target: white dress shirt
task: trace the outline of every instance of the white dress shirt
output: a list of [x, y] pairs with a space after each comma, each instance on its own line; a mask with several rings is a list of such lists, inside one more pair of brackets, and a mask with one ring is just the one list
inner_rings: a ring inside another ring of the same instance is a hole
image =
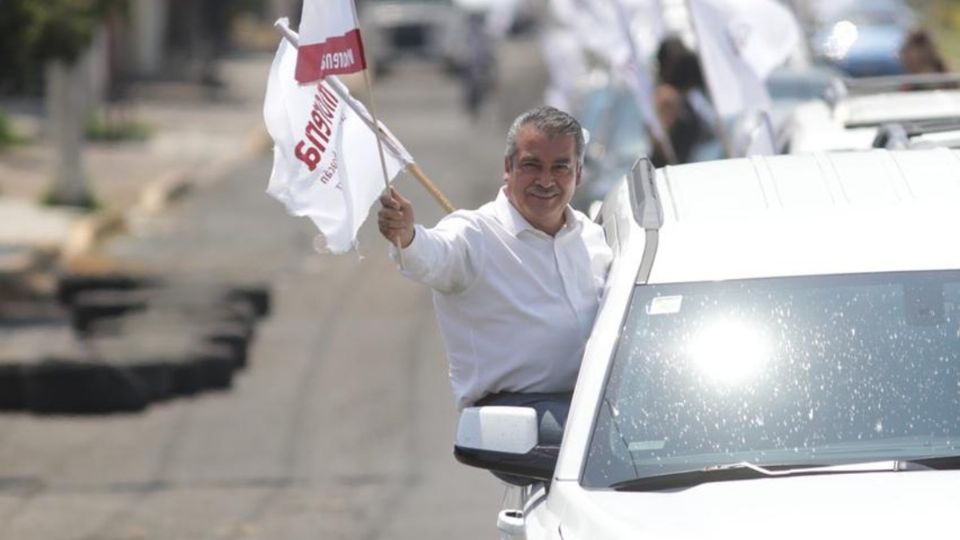
[[448, 356], [450, 378], [458, 409], [462, 409], [488, 394], [500, 392], [560, 392], [573, 390], [584, 348], [592, 327], [612, 256], [601, 227], [568, 206], [564, 227], [553, 237], [535, 228], [520, 215], [501, 190], [496, 199], [476, 210], [453, 212], [429, 230], [417, 224], [413, 242], [403, 250], [404, 276], [434, 288], [434, 305]]

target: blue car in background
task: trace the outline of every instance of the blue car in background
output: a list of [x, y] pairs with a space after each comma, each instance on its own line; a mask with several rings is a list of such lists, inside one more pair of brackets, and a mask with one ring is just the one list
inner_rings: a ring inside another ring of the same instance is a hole
[[853, 0], [839, 1], [820, 1], [813, 7], [812, 42], [815, 56], [854, 77], [865, 77], [902, 74], [903, 70], [899, 56], [899, 50], [909, 29], [916, 24], [916, 18], [911, 8], [900, 0]]
[[[847, 21], [841, 21], [830, 29], [821, 31], [816, 37], [815, 42], [821, 44], [827, 62], [852, 77], [869, 77], [902, 74], [903, 70], [898, 52], [906, 36], [906, 29], [891, 25], [875, 26], [857, 26], [853, 29], [847, 25], [854, 24]], [[836, 35], [851, 31], [855, 32], [853, 42], [847, 47], [830, 47], [838, 39]]]
[[589, 212], [591, 204], [602, 200], [610, 188], [632, 167], [638, 156], [647, 155], [652, 151], [650, 141], [645, 131], [642, 116], [634, 97], [625, 85], [614, 82], [606, 82], [584, 92], [577, 116], [589, 135], [581, 184], [575, 192], [571, 205], [578, 210]]

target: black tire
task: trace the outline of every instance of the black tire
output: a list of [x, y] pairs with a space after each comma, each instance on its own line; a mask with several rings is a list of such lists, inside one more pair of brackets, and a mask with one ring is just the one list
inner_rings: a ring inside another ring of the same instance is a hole
[[217, 344], [207, 343], [198, 347], [193, 352], [191, 361], [200, 367], [202, 383], [205, 389], [221, 390], [230, 388], [232, 384], [233, 374], [235, 370], [235, 361], [230, 350]]
[[172, 387], [173, 393], [177, 396], [192, 396], [204, 390], [206, 386], [206, 378], [203, 367], [197, 362], [190, 358], [180, 358], [172, 361], [170, 365], [172, 380]]
[[84, 275], [79, 274], [70, 274], [59, 277], [56, 296], [58, 301], [63, 305], [71, 305], [77, 294], [84, 291], [109, 289], [118, 290], [130, 290], [158, 284], [159, 280], [150, 277], [125, 274]]
[[0, 361], [0, 411], [16, 411], [25, 409], [25, 404], [23, 388], [23, 366], [18, 362], [10, 362]]
[[42, 414], [99, 414], [121, 412], [140, 412], [148, 406], [147, 393], [142, 382], [128, 370], [97, 362], [50, 360], [27, 368], [24, 389], [26, 408], [32, 412]]
[[252, 329], [240, 323], [224, 322], [219, 322], [210, 325], [202, 331], [202, 339], [206, 342], [221, 346], [228, 352], [235, 369], [240, 369], [246, 367], [248, 360], [248, 349], [252, 334]]
[[115, 318], [131, 312], [139, 312], [146, 309], [151, 299], [151, 294], [144, 290], [83, 290], [74, 296], [70, 312], [71, 326], [78, 333], [87, 333], [92, 325], [98, 321], [105, 319]]
[[270, 289], [266, 286], [260, 285], [251, 285], [247, 286], [235, 286], [230, 288], [227, 294], [227, 299], [239, 299], [248, 302], [253, 308], [254, 312], [258, 318], [264, 318], [270, 315], [272, 306]]

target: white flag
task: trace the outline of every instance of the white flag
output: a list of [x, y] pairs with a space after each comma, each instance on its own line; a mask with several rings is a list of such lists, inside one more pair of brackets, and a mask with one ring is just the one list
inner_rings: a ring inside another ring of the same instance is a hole
[[[264, 117], [268, 131], [274, 142], [274, 162], [267, 193], [281, 201], [292, 215], [309, 217], [323, 234], [327, 250], [333, 253], [344, 253], [354, 247], [356, 234], [384, 187], [375, 135], [361, 117], [326, 82], [303, 86], [297, 84], [294, 74], [297, 61], [295, 49], [282, 40], [270, 71], [264, 107]], [[404, 166], [414, 161], [391, 135], [396, 152], [385, 152], [388, 177], [393, 179]], [[363, 106], [346, 93], [345, 97], [369, 118]]]
[[799, 27], [789, 9], [772, 0], [689, 0], [690, 13], [697, 33], [702, 68], [717, 112], [721, 117], [732, 117], [748, 110], [769, 110], [770, 98], [763, 81], [773, 69], [787, 60], [799, 42]]
[[296, 80], [302, 83], [309, 83], [317, 81], [329, 75], [353, 73], [364, 69], [366, 65], [360, 33], [356, 23], [353, 0], [304, 0], [299, 33], [300, 39], [296, 69]]
[[[574, 32], [584, 48], [602, 58], [613, 68], [619, 68], [635, 53], [645, 59], [655, 52], [663, 33], [664, 27], [659, 3], [655, 0], [550, 0], [551, 17]], [[629, 35], [624, 40], [624, 27]]]
[[628, 58], [624, 64], [623, 74], [651, 134], [664, 148], [669, 147], [669, 139], [665, 129], [656, 113], [656, 109], [654, 101], [654, 83], [646, 58], [650, 55], [642, 54], [640, 46], [635, 38], [632, 21], [636, 19], [638, 14], [651, 15], [656, 12], [652, 3], [634, 1], [629, 10], [622, 0], [607, 0], [612, 7], [621, 32], [621, 38], [627, 49]]

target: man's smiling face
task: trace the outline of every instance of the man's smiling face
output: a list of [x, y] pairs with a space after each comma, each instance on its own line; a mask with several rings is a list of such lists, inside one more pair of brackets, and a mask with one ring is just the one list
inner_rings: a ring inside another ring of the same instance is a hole
[[515, 208], [531, 225], [553, 236], [564, 224], [565, 209], [580, 181], [581, 170], [577, 162], [576, 141], [572, 135], [560, 135], [550, 139], [532, 125], [525, 125], [519, 131], [517, 137], [517, 152], [512, 161], [505, 158], [505, 171], [506, 195]]

